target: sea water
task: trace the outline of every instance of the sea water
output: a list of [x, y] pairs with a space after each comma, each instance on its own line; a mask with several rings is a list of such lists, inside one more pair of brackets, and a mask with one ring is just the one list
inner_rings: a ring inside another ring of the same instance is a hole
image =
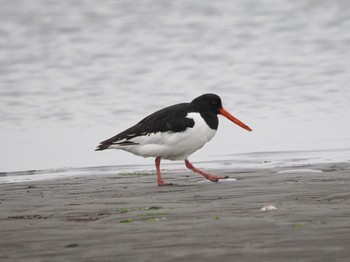
[[57, 170], [75, 169], [94, 172], [94, 167], [113, 166], [114, 170], [121, 166], [147, 167], [152, 170], [153, 159], [144, 159], [122, 151], [94, 152], [97, 144], [136, 123], [149, 114], [168, 105], [189, 101], [201, 94], [211, 92], [221, 96], [225, 108], [253, 129], [250, 133], [221, 117], [218, 131], [214, 139], [190, 157], [191, 161], [214, 163], [220, 167], [237, 167], [330, 161], [349, 161], [350, 157], [350, 2], [345, 0], [317, 1], [262, 0], [212, 1], [181, 0], [177, 1], [92, 1], [0, 0], [0, 171], [6, 173], [16, 171], [23, 175], [31, 174], [28, 170], [47, 170], [46, 177], [54, 176]]

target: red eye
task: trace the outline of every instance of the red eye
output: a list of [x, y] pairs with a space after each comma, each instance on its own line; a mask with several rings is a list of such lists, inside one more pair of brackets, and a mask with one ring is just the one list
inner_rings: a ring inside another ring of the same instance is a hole
[[216, 100], [212, 100], [212, 104], [215, 105], [219, 102]]

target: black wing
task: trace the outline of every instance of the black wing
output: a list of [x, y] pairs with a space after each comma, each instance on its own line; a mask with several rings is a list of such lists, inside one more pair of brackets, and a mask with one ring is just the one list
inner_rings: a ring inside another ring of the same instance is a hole
[[147, 135], [152, 133], [163, 132], [180, 132], [184, 131], [188, 128], [192, 128], [194, 125], [193, 119], [185, 118], [189, 112], [195, 112], [194, 104], [188, 103], [183, 103], [164, 108], [155, 112], [145, 118], [135, 125], [111, 138], [101, 142], [95, 150], [97, 151], [106, 149], [113, 144], [124, 145], [129, 145], [136, 144], [130, 140], [138, 136]]

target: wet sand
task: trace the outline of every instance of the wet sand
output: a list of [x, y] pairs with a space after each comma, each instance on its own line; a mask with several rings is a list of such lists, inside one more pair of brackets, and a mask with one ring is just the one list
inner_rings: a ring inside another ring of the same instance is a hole
[[[126, 173], [114, 176], [92, 175], [42, 181], [0, 185], [0, 261], [209, 261], [348, 261], [350, 254], [350, 162], [334, 164], [324, 164], [287, 168], [290, 171], [278, 173], [279, 168], [263, 169], [206, 170], [217, 174], [228, 175], [238, 181], [213, 183], [199, 182], [204, 180], [198, 175], [186, 170], [163, 170], [164, 181], [175, 183], [175, 186], [157, 187], [155, 174], [147, 173]], [[264, 212], [259, 209], [266, 205], [274, 205], [278, 210]], [[311, 173], [309, 169], [324, 171]]]

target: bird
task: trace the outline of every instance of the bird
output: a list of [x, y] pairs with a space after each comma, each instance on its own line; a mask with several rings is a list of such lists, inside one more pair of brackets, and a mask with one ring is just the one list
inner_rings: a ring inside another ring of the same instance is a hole
[[173, 185], [170, 183], [165, 183], [161, 175], [160, 163], [161, 159], [174, 160], [184, 160], [186, 167], [213, 182], [217, 182], [221, 179], [225, 179], [229, 176], [219, 176], [207, 173], [195, 167], [188, 159], [190, 155], [202, 147], [213, 138], [217, 130], [219, 122], [218, 115], [222, 115], [234, 123], [248, 131], [253, 130], [223, 108], [221, 99], [217, 94], [208, 93], [197, 97], [188, 103], [181, 103], [166, 107], [155, 112], [146, 117], [133, 126], [118, 134], [110, 138], [99, 143], [95, 151], [100, 151], [108, 149], [118, 149], [126, 151], [142, 157], [154, 157], [157, 176], [157, 180], [158, 186]]

